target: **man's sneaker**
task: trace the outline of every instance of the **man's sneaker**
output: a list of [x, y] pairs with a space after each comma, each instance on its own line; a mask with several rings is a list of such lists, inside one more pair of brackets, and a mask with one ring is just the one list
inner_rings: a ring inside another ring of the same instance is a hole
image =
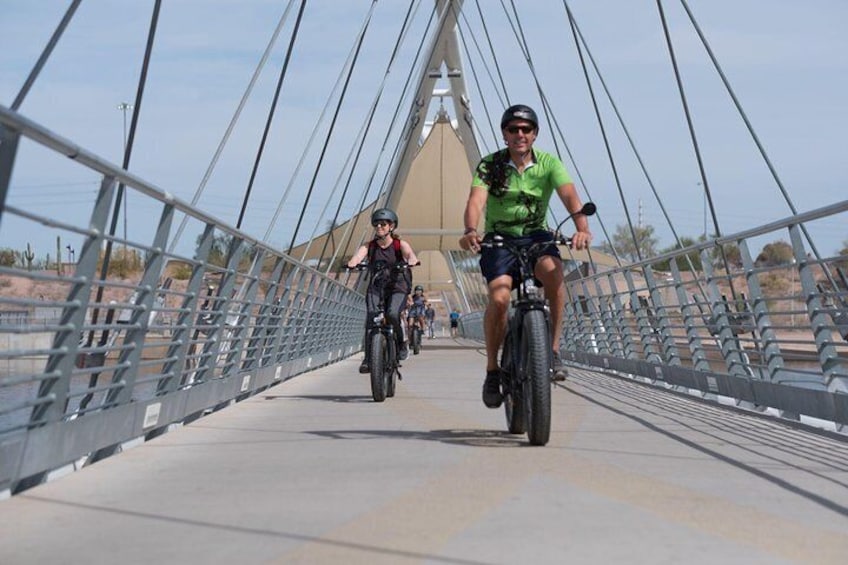
[[406, 342], [404, 342], [402, 346], [400, 348], [398, 356], [399, 360], [405, 360], [407, 359], [409, 355], [409, 351], [408, 346]]
[[566, 380], [568, 374], [567, 369], [560, 356], [559, 352], [553, 352], [552, 375], [552, 381], [562, 381]]
[[363, 360], [359, 367], [359, 373], [363, 374], [371, 372], [370, 371], [370, 366], [367, 360]]
[[500, 387], [501, 385], [501, 369], [495, 369], [497, 370], [487, 371], [486, 377], [483, 385], [482, 396], [483, 401], [487, 408], [498, 408], [501, 404], [503, 400]]

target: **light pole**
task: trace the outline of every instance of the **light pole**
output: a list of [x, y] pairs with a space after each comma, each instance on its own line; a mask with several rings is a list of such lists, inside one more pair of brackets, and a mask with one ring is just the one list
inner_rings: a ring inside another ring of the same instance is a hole
[[790, 303], [790, 325], [794, 331], [795, 325], [795, 314], [794, 310], [795, 306], [795, 289], [796, 267], [796, 260], [794, 257], [791, 259], [790, 270], [791, 268]]
[[[127, 111], [135, 108], [131, 103], [123, 102], [116, 106], [123, 114], [123, 143], [122, 166], [125, 166], [127, 150]], [[123, 238], [126, 243], [127, 237], [127, 191], [125, 186], [123, 194], [123, 209], [124, 213], [123, 224]]]

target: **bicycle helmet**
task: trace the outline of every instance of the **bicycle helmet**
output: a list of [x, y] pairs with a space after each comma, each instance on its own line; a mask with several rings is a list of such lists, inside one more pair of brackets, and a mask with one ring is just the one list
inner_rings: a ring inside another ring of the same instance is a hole
[[396, 228], [398, 225], [398, 217], [396, 213], [390, 209], [386, 208], [381, 208], [374, 211], [371, 216], [371, 223], [373, 227], [378, 221], [388, 221], [393, 223]]
[[419, 292], [419, 291], [423, 292], [424, 290], [423, 286], [420, 285], [416, 285], [414, 288], [414, 292]]
[[531, 122], [536, 130], [538, 130], [539, 126], [538, 118], [534, 110], [528, 106], [520, 104], [507, 107], [501, 119], [501, 129], [506, 128], [510, 121], [519, 119]]

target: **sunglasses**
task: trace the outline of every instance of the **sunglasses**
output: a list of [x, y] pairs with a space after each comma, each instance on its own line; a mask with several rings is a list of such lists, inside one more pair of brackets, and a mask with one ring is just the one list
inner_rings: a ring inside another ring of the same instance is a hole
[[390, 222], [384, 221], [373, 222], [372, 225], [374, 227], [386, 227], [390, 226]]
[[506, 129], [509, 133], [514, 134], [519, 132], [519, 131], [525, 134], [529, 134], [536, 130], [533, 126], [523, 125], [525, 126], [508, 126]]

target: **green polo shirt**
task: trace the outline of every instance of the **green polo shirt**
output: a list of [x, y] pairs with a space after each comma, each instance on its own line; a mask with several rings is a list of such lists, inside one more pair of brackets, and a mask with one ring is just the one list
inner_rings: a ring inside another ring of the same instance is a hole
[[533, 162], [525, 168], [524, 173], [519, 173], [510, 160], [507, 170], [506, 190], [491, 190], [487, 183], [481, 178], [481, 172], [485, 173], [497, 154], [502, 152], [490, 154], [484, 158], [477, 169], [472, 185], [485, 188], [489, 193], [487, 198], [485, 230], [511, 236], [519, 236], [547, 229], [546, 216], [551, 195], [557, 188], [572, 181], [562, 162], [555, 156], [533, 148]]

